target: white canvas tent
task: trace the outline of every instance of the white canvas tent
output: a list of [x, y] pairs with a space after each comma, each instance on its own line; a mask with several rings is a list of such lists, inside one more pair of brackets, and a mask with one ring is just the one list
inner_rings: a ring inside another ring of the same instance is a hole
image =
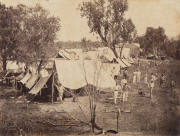
[[100, 55], [99, 51], [87, 51], [89, 52], [84, 52], [83, 55], [83, 59], [86, 60], [99, 60], [100, 59]]
[[128, 67], [123, 61], [118, 58], [119, 59], [116, 59], [119, 64], [121, 68], [127, 68]]
[[82, 49], [63, 49], [59, 50], [59, 53], [58, 53], [60, 57], [65, 59], [68, 60], [77, 60], [82, 58]]
[[[121, 58], [126, 59], [126, 61], [130, 63], [134, 63], [134, 62], [130, 55], [130, 48], [123, 48], [121, 56]], [[120, 57], [121, 48], [116, 48], [116, 51], [119, 57]]]
[[132, 65], [125, 59], [121, 59], [121, 61], [128, 67]]
[[97, 49], [99, 52], [100, 56], [102, 56], [109, 60], [110, 62], [114, 60], [115, 58], [116, 60], [116, 56], [115, 56], [113, 51], [108, 47], [100, 47]]
[[119, 64], [104, 64], [99, 61], [85, 60], [81, 61], [75, 60], [68, 60], [70, 61], [62, 60], [56, 60], [55, 63], [56, 69], [58, 74], [58, 78], [62, 85], [67, 88], [72, 89], [78, 89], [87, 85], [88, 84], [94, 85], [94, 86], [103, 88], [107, 88], [111, 87], [111, 88], [115, 86], [115, 82], [114, 78], [111, 74], [113, 68], [115, 68], [116, 74], [118, 74], [119, 70], [120, 69]]

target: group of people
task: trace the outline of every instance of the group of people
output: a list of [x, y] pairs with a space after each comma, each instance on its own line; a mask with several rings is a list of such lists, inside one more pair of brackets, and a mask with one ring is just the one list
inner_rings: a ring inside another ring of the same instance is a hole
[[141, 77], [140, 79], [141, 75], [141, 71], [140, 73], [139, 69], [138, 69], [134, 71], [133, 74], [133, 83], [140, 82], [140, 81]]
[[[150, 98], [154, 97], [152, 95], [152, 94], [155, 82], [157, 79], [157, 78], [152, 72], [151, 74], [149, 82], [148, 81], [148, 75], [147, 70], [144, 76], [144, 83], [147, 84], [150, 89]], [[133, 74], [133, 83], [138, 83], [136, 82], [140, 83], [141, 81], [141, 73], [139, 69], [138, 69], [134, 71]]]
[[130, 86], [128, 86], [127, 77], [127, 73], [126, 72], [128, 71], [125, 70], [122, 78], [120, 83], [119, 85], [116, 79], [116, 84], [114, 88], [114, 104], [118, 103], [117, 102], [118, 95], [120, 96], [120, 100], [121, 98], [123, 102], [126, 102], [128, 97], [128, 91], [130, 90]]
[[160, 89], [164, 89], [165, 92], [167, 92], [167, 89], [170, 89], [171, 94], [172, 93], [175, 87], [175, 82], [172, 76], [168, 85], [166, 79], [166, 78], [164, 74], [162, 74], [160, 78], [160, 86], [159, 84]]
[[[150, 98], [154, 98], [153, 97], [152, 93], [154, 88], [155, 82], [157, 79], [157, 78], [152, 72], [149, 80], [148, 82], [148, 75], [147, 70], [144, 76], [144, 83], [148, 85], [150, 92]], [[172, 93], [175, 87], [175, 82], [173, 78], [171, 78], [171, 80], [168, 86], [166, 82], [166, 78], [163, 73], [160, 78], [160, 88], [165, 90], [166, 93], [168, 88], [169, 89], [170, 89], [171, 94]], [[133, 83], [140, 82], [141, 76], [141, 71], [140, 73], [139, 69], [138, 69], [134, 71], [133, 74]]]

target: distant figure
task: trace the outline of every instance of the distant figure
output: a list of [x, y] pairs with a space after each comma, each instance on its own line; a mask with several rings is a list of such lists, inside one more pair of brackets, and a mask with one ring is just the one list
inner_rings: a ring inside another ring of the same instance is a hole
[[127, 81], [128, 77], [128, 73], [126, 68], [123, 74], [123, 76]]
[[116, 81], [116, 86], [114, 88], [114, 104], [118, 103], [117, 102], [118, 92], [122, 91], [121, 90], [121, 88], [117, 83]]
[[152, 73], [151, 72], [151, 77], [154, 81], [157, 80], [157, 77]]
[[160, 88], [162, 88], [166, 79], [166, 77], [162, 74], [160, 78]]
[[153, 93], [154, 83], [156, 79], [157, 81], [157, 78], [153, 75], [155, 74], [151, 73], [151, 78], [149, 83], [150, 93], [150, 98], [153, 98], [152, 91]]
[[139, 69], [137, 69], [137, 82], [141, 82], [140, 81], [141, 71], [140, 73]]
[[148, 77], [147, 70], [144, 77], [144, 83], [147, 84], [148, 84], [148, 80], [147, 82]]
[[128, 90], [130, 90], [130, 88], [127, 84], [126, 82], [123, 87], [123, 102], [127, 101], [128, 95]]
[[140, 63], [140, 59], [138, 57], [138, 66], [142, 65]]
[[121, 79], [121, 86], [123, 89], [124, 85], [125, 83], [126, 85], [127, 81], [124, 77]]
[[133, 83], [136, 83], [137, 75], [136, 69], [133, 73]]
[[175, 87], [175, 82], [172, 76], [170, 83], [170, 90], [171, 94], [172, 94]]
[[58, 94], [59, 96], [57, 100], [58, 101], [62, 103], [63, 103], [63, 96], [65, 89], [62, 85], [63, 84], [58, 83], [58, 86], [56, 86], [58, 90]]
[[142, 89], [143, 88], [139, 88], [138, 94], [142, 96], [146, 95], [145, 94]]

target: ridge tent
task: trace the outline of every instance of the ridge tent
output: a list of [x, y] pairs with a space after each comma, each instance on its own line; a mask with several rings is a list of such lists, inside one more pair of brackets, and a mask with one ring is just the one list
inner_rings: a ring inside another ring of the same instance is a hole
[[128, 67], [132, 65], [130, 63], [125, 60], [127, 59], [121, 59], [121, 61]]
[[31, 73], [29, 73], [29, 70], [24, 77], [18, 82], [22, 82], [20, 83], [24, 84], [30, 79], [31, 75]]
[[105, 57], [109, 62], [112, 62], [115, 58], [116, 60], [116, 56], [115, 56], [113, 51], [108, 47], [100, 47], [96, 49], [99, 51], [101, 57]]
[[[126, 61], [128, 61], [130, 63], [134, 63], [134, 62], [130, 55], [130, 48], [126, 48], [124, 47], [122, 51], [121, 58], [126, 59]], [[120, 56], [121, 48], [116, 48], [116, 53], [117, 51], [118, 56]]]
[[82, 49], [61, 49], [58, 54], [60, 58], [63, 58], [67, 60], [77, 60], [81, 58], [82, 58]]
[[122, 68], [127, 68], [127, 65], [123, 62], [121, 62], [123, 61], [119, 59], [119, 58], [115, 60], [117, 60], [117, 61], [121, 67]]
[[58, 75], [58, 78], [61, 84], [65, 87], [71, 89], [78, 89], [83, 87], [89, 84], [93, 85], [97, 87], [108, 88], [110, 87], [111, 88], [115, 86], [115, 82], [114, 77], [111, 76], [111, 72], [113, 68], [114, 67], [116, 71], [116, 75], [118, 73], [120, 69], [119, 64], [111, 64], [113, 63], [108, 64], [104, 64], [99, 61], [87, 60], [82, 61], [74, 60], [68, 60], [70, 61], [62, 60], [55, 60], [55, 64]]
[[30, 89], [34, 86], [37, 81], [39, 77], [37, 74], [32, 74], [31, 76], [25, 84], [25, 87], [29, 89]]
[[[88, 85], [92, 85], [96, 87], [103, 88], [112, 88], [114, 87], [116, 83], [113, 76], [118, 75], [120, 68], [119, 64], [106, 63], [102, 63], [99, 61], [87, 60], [81, 61], [83, 60], [61, 60], [57, 59], [56, 61], [55, 59], [55, 65], [54, 70], [55, 70], [57, 74], [57, 78], [54, 78], [54, 82], [58, 83], [58, 81], [67, 89], [73, 90], [77, 90], [84, 87]], [[52, 81], [49, 80], [52, 74], [50, 74], [50, 75], [42, 77], [37, 81], [36, 81], [35, 85], [32, 84], [28, 86], [28, 82], [30, 84], [33, 76], [30, 78], [26, 84], [26, 87], [31, 88], [31, 89], [28, 94], [27, 97], [28, 100], [32, 100], [36, 95], [36, 94], [40, 92], [44, 87], [47, 82], [51, 82], [49, 87], [48, 85], [47, 88], [51, 90], [52, 86]], [[32, 79], [36, 79], [35, 77]]]
[[[52, 78], [52, 74], [49, 75], [44, 77], [41, 77], [34, 86], [28, 93], [27, 97], [26, 97], [28, 101], [31, 101], [36, 95], [37, 94], [42, 90], [40, 89], [47, 88], [49, 87], [47, 85], [46, 87], [46, 84], [50, 78], [51, 76]], [[51, 88], [52, 85], [50, 85], [49, 88]], [[50, 84], [52, 84], [51, 82]]]
[[83, 55], [83, 59], [86, 60], [98, 60], [100, 56], [100, 55], [99, 51], [87, 51], [89, 52], [84, 52]]

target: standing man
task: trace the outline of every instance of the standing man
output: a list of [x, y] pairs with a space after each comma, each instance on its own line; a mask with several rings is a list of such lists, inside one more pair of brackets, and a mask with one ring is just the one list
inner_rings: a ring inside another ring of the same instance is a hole
[[148, 77], [147, 70], [144, 77], [144, 83], [147, 84], [148, 84], [148, 80], [147, 82]]
[[151, 78], [149, 83], [150, 91], [150, 98], [153, 98], [152, 91], [153, 93], [154, 83], [156, 79], [157, 81], [157, 78], [153, 75], [155, 74], [151, 73]]
[[171, 94], [172, 94], [175, 87], [175, 82], [172, 76], [170, 83], [170, 90]]
[[123, 76], [127, 81], [128, 77], [128, 73], [126, 68], [123, 74]]
[[114, 104], [118, 103], [117, 102], [118, 92], [122, 91], [121, 90], [121, 88], [118, 84], [116, 80], [116, 86], [114, 88]]
[[124, 84], [128, 83], [127, 82], [127, 80], [123, 77], [121, 80], [121, 88], [123, 88]]
[[139, 69], [137, 69], [137, 82], [141, 82], [140, 81], [141, 71], [140, 73]]
[[135, 71], [134, 69], [133, 76], [133, 83], [136, 83], [137, 75], [136, 69]]
[[162, 88], [164, 84], [165, 79], [166, 79], [164, 75], [162, 74], [160, 78], [160, 88]]
[[57, 101], [61, 101], [59, 102], [63, 103], [63, 96], [65, 89], [62, 85], [62, 84], [58, 82], [58, 86], [57, 84], [56, 86], [58, 90], [58, 94], [59, 96]]

